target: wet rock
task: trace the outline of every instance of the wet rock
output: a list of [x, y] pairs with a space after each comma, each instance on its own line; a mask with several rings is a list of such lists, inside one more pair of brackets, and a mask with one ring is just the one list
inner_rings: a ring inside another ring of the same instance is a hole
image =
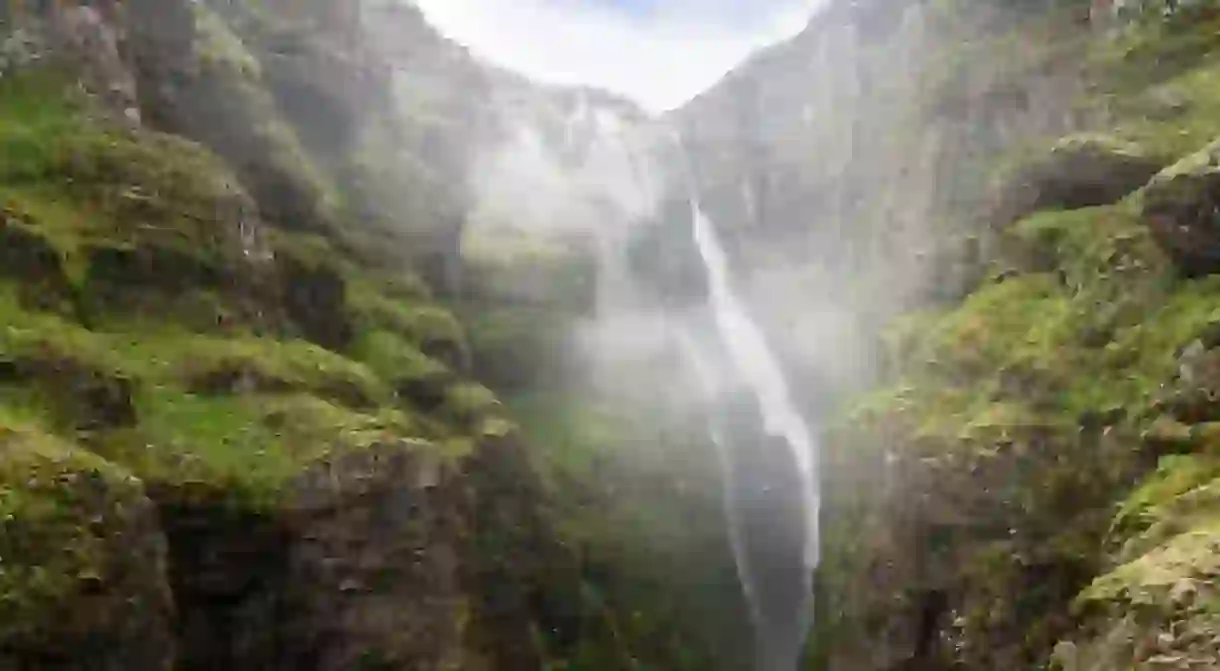
[[1220, 271], [1220, 142], [1216, 142], [1192, 156], [1158, 174], [1145, 191], [1143, 213], [1147, 225], [1157, 242], [1173, 261], [1182, 274], [1189, 277], [1205, 276]]
[[1034, 158], [1014, 171], [1000, 189], [994, 224], [1004, 225], [1038, 211], [1053, 209], [1076, 209], [1115, 203], [1145, 185], [1163, 166], [1163, 162], [1146, 154], [1137, 146], [1104, 136], [1082, 135], [1064, 138], [1042, 155]]
[[186, 671], [208, 671], [212, 669], [276, 669], [279, 655], [278, 624], [282, 600], [286, 548], [291, 538], [285, 520], [275, 515], [238, 506], [220, 490], [201, 483], [193, 487], [180, 489], [160, 488], [152, 492], [158, 503], [170, 550], [170, 579], [178, 609], [179, 669]]
[[406, 441], [378, 446], [319, 464], [294, 485], [292, 512], [298, 521], [288, 560], [287, 643], [282, 667], [337, 671], [358, 668], [462, 668], [462, 614], [465, 607], [459, 572], [459, 496], [451, 470], [442, 463], [435, 447], [426, 443]]
[[61, 254], [47, 239], [36, 231], [28, 220], [19, 212], [4, 207], [0, 212], [0, 277], [21, 280], [21, 302], [28, 309], [38, 309], [67, 312], [72, 296], [71, 285], [63, 269]]
[[301, 329], [307, 339], [330, 349], [341, 350], [349, 343], [353, 335], [353, 328], [346, 310], [346, 283], [343, 277], [336, 269], [325, 263], [314, 263], [289, 255], [279, 257], [283, 298], [287, 314]]
[[0, 569], [0, 669], [63, 669], [67, 671], [167, 671], [174, 666], [173, 605], [167, 579], [165, 540], [159, 529], [157, 514], [138, 480], [102, 460], [36, 431], [0, 425]]

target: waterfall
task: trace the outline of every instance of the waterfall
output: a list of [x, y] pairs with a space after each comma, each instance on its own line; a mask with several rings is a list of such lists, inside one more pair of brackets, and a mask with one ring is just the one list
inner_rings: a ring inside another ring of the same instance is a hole
[[[733, 290], [727, 256], [709, 219], [693, 195], [691, 201], [693, 236], [709, 280], [708, 305], [720, 344], [738, 389], [712, 401], [716, 412], [711, 433], [721, 452], [726, 481], [726, 506], [738, 571], [749, 605], [756, 634], [759, 671], [793, 671], [797, 666], [811, 621], [812, 578], [819, 561], [819, 503], [816, 447], [808, 427], [794, 405], [783, 373], [760, 328], [754, 323]], [[696, 350], [691, 354], [697, 365], [706, 355]]]
[[[693, 403], [709, 413], [708, 433], [722, 469], [727, 533], [754, 631], [758, 671], [796, 671], [812, 621], [812, 581], [819, 559], [816, 441], [794, 404], [780, 364], [734, 288], [726, 252], [699, 201], [693, 169], [679, 133], [670, 127], [630, 128], [612, 114], [579, 101], [565, 125], [568, 137], [583, 137], [586, 143], [571, 171], [571, 184], [580, 199], [606, 203], [609, 207], [597, 209], [598, 306], [588, 325], [579, 332], [580, 347], [597, 373], [592, 377], [608, 399], [621, 392], [630, 394], [642, 377], [667, 385], [677, 395], [702, 388], [706, 395]], [[655, 222], [666, 191], [686, 187], [692, 224], [681, 251], [705, 277], [706, 294], [688, 303], [660, 299], [661, 288], [640, 280], [627, 261], [626, 249], [642, 226]], [[676, 183], [665, 180], [660, 159], [676, 160], [680, 178]], [[743, 196], [752, 201], [753, 194], [743, 185]]]

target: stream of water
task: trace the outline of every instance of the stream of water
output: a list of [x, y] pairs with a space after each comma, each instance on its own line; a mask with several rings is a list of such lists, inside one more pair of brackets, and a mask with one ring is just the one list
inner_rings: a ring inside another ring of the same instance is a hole
[[[697, 304], [673, 309], [659, 307], [664, 301], [649, 300], [647, 283], [638, 282], [621, 255], [632, 232], [607, 226], [600, 233], [599, 320], [612, 340], [592, 348], [597, 352], [644, 352], [654, 337], [671, 338], [704, 388], [710, 431], [723, 470], [725, 513], [737, 571], [754, 629], [757, 671], [796, 671], [812, 621], [812, 580], [819, 561], [819, 487], [815, 438], [795, 405], [777, 356], [735, 289], [728, 256], [713, 223], [700, 205], [693, 169], [678, 132], [670, 130], [668, 140], [676, 153], [663, 152], [665, 159], [680, 161], [682, 182], [689, 196], [691, 246], [675, 253], [697, 253], [706, 281], [706, 294]], [[602, 170], [591, 183], [609, 191], [614, 176], [634, 183], [633, 197], [614, 200], [658, 204], [666, 189], [654, 169], [664, 164], [611, 124], [595, 129], [590, 155], [600, 167], [622, 164], [627, 170]], [[575, 127], [590, 114], [580, 105], [569, 125]], [[675, 380], [674, 393], [689, 393], [689, 389]]]
[[802, 416], [795, 407], [782, 370], [761, 329], [754, 323], [732, 286], [728, 258], [711, 221], [692, 196], [692, 234], [708, 277], [708, 302], [723, 355], [730, 361], [730, 373], [735, 379], [714, 397], [712, 435], [721, 450], [725, 469], [727, 514], [739, 573], [755, 629], [759, 671], [792, 671], [797, 668], [812, 616], [812, 578], [819, 561], [819, 488], [815, 442]]

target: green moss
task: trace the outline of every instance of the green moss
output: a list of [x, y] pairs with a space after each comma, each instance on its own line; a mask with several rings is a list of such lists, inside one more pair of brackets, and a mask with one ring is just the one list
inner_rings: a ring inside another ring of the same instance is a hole
[[155, 303], [158, 314], [173, 317], [173, 300], [189, 287], [252, 286], [256, 270], [246, 254], [253, 238], [252, 222], [247, 220], [254, 208], [232, 174], [217, 158], [190, 142], [156, 133], [120, 129], [90, 117], [50, 72], [35, 72], [0, 83], [0, 145], [5, 147], [0, 163], [0, 200], [10, 232], [24, 229], [48, 247], [46, 258], [57, 257], [57, 291], [65, 298], [73, 292], [80, 308], [98, 320], [141, 303]]
[[367, 367], [312, 344], [301, 341], [282, 342], [267, 338], [245, 337], [223, 339], [200, 336], [171, 337], [139, 341], [126, 352], [135, 358], [137, 366], [150, 365], [162, 368], [163, 375], [151, 377], [182, 384], [191, 389], [206, 393], [229, 393], [249, 389], [305, 391], [357, 408], [373, 407], [387, 403], [391, 395], [383, 382]]
[[[196, 60], [197, 76], [190, 91], [192, 109], [174, 122], [186, 128], [188, 133], [230, 160], [258, 200], [264, 214], [286, 228], [319, 231], [332, 224], [338, 207], [338, 195], [302, 145], [295, 131], [283, 118], [263, 76], [263, 66], [221, 19], [206, 8], [196, 8], [199, 19], [194, 55]], [[168, 110], [172, 116], [181, 112]]]
[[442, 412], [460, 425], [468, 428], [473, 435], [481, 437], [503, 437], [514, 431], [515, 425], [507, 419], [508, 413], [492, 391], [476, 383], [459, 383], [446, 388]]
[[10, 645], [60, 626], [56, 618], [84, 619], [98, 613], [85, 613], [99, 604], [86, 605], [85, 594], [112, 575], [111, 536], [121, 539], [143, 494], [140, 483], [120, 469], [88, 453], [65, 444], [14, 418], [0, 407], [0, 555], [5, 559], [0, 565], [0, 646]]
[[1168, 603], [1171, 589], [1182, 580], [1208, 579], [1220, 576], [1220, 518], [1214, 518], [1191, 530], [1176, 536], [1166, 543], [1098, 579], [1078, 597], [1080, 603], [1095, 601], [1121, 602]]
[[1155, 155], [1172, 159], [1187, 153], [1220, 135], [1220, 123], [1213, 112], [1220, 104], [1216, 83], [1220, 75], [1220, 64], [1215, 57], [1219, 23], [1212, 19], [1189, 26], [1168, 27], [1155, 22], [1144, 24], [1121, 39], [1113, 42], [1101, 42], [1092, 67], [1101, 81], [1093, 95], [1098, 98], [1097, 104], [1105, 108], [1114, 134], [1138, 143]]
[[[1015, 626], [1031, 651], [1047, 649], [1052, 614], [1065, 611], [1076, 587], [1103, 564], [1106, 546], [1103, 540], [1115, 501], [1142, 469], [1141, 450], [1163, 449], [1149, 430], [1163, 411], [1160, 402], [1179, 374], [1182, 349], [1209, 333], [1220, 316], [1220, 283], [1215, 279], [1179, 281], [1137, 218], [1139, 195], [1112, 207], [1038, 214], [1014, 225], [1005, 241], [1021, 251], [1027, 269], [980, 288], [954, 310], [910, 316], [886, 339], [895, 363], [889, 385], [860, 402], [837, 437], [856, 464], [867, 455], [879, 465], [892, 456], [922, 474], [930, 498], [972, 521], [997, 519], [1014, 535], [988, 554], [988, 535], [941, 522], [936, 503], [925, 514], [931, 524], [947, 524], [955, 530], [949, 549], [921, 548], [932, 559], [950, 551], [954, 563], [932, 572], [961, 592], [968, 641], [1010, 640]], [[1211, 456], [1189, 467], [1167, 464], [1173, 473], [1134, 496], [1109, 532], [1112, 546], [1121, 546], [1124, 563], [1174, 540], [1182, 532], [1219, 518], [1208, 491]], [[1210, 427], [1185, 427], [1176, 450], [1208, 450], [1214, 440]], [[1145, 580], [1132, 574], [1140, 566], [1121, 572], [1099, 588], [1111, 595], [1116, 585]], [[1029, 579], [1029, 566], [1048, 567], [1062, 582]], [[837, 506], [861, 505], [862, 515], [879, 514], [845, 493]], [[1152, 564], [1178, 556], [1197, 559], [1196, 550], [1177, 548]], [[1190, 506], [1173, 492], [1193, 485]], [[894, 612], [884, 597], [873, 605], [878, 614]], [[831, 533], [857, 533], [849, 525]], [[851, 542], [831, 536], [827, 543]]]
[[1181, 495], [1210, 482], [1220, 475], [1220, 463], [1213, 458], [1194, 455], [1171, 455], [1161, 458], [1157, 470], [1122, 503], [1114, 524], [1115, 531], [1126, 533], [1143, 529], [1150, 525], [1158, 515], [1158, 511]]
[[389, 331], [370, 331], [362, 334], [353, 347], [352, 354], [354, 358], [366, 364], [382, 378], [399, 390], [421, 385], [436, 385], [441, 387], [454, 376], [445, 365], [428, 357], [397, 334]]
[[[190, 142], [152, 133], [134, 133], [104, 127], [82, 116], [75, 116], [67, 128], [45, 128], [12, 121], [7, 129], [0, 127], [0, 143], [5, 134], [31, 136], [27, 141], [42, 148], [43, 158], [27, 157], [17, 164], [22, 172], [6, 174], [0, 196], [15, 210], [39, 228], [67, 254], [95, 241], [135, 243], [146, 241], [209, 253], [239, 242], [243, 196], [235, 177], [213, 156]], [[0, 104], [0, 119], [9, 108]]]
[[239, 37], [232, 32], [221, 17], [203, 5], [196, 3], [193, 7], [195, 15], [196, 39], [195, 52], [204, 68], [210, 70], [227, 70], [231, 75], [256, 81], [262, 78], [262, 68], [256, 57], [248, 50]]
[[411, 421], [400, 413], [388, 410], [367, 414], [356, 413], [314, 397], [299, 395], [273, 395], [212, 397], [164, 389], [149, 389], [137, 399], [141, 420], [139, 427], [109, 433], [97, 444], [98, 453], [124, 464], [151, 484], [168, 486], [185, 493], [223, 491], [247, 506], [277, 505], [284, 499], [286, 485], [312, 464], [326, 456], [398, 440], [414, 433]]
[[67, 79], [55, 73], [44, 72], [30, 73], [7, 74], [0, 83], [0, 100], [5, 101], [0, 107], [0, 173], [6, 182], [36, 179], [49, 173], [57, 160], [53, 138], [60, 134], [76, 132], [80, 106], [68, 96]]
[[1034, 215], [1018, 223], [1012, 231], [1012, 237], [1032, 247], [1035, 253], [1064, 273], [1069, 288], [1078, 291], [1092, 288], [1106, 281], [1116, 279], [1139, 282], [1142, 275], [1166, 272], [1167, 262], [1138, 218], [1135, 205], [1129, 202], [1112, 207], [1091, 208], [1062, 212], [1045, 212]]
[[123, 368], [123, 360], [114, 354], [105, 338], [82, 328], [78, 325], [54, 314], [30, 312], [20, 306], [15, 290], [10, 286], [0, 285], [0, 320], [4, 321], [0, 329], [0, 360], [26, 364], [34, 368], [49, 370], [71, 367], [108, 373], [119, 373]]

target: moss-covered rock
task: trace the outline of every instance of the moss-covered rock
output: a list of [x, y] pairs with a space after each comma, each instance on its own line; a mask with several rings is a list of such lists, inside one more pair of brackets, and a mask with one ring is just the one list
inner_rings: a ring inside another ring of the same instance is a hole
[[321, 345], [335, 349], [345, 349], [352, 337], [352, 329], [347, 311], [347, 285], [343, 276], [333, 265], [325, 263], [313, 265], [301, 258], [289, 255], [278, 255], [277, 259], [286, 312], [299, 327], [307, 338]]
[[217, 328], [220, 321], [274, 322], [274, 297], [260, 237], [261, 226], [252, 202], [229, 169], [197, 145], [159, 134], [118, 128], [94, 117], [51, 72], [31, 71], [1, 83], [13, 102], [0, 107], [0, 142], [7, 146], [0, 197], [5, 204], [6, 249], [12, 257], [6, 267], [23, 279], [23, 302], [81, 316], [95, 324], [136, 319], [181, 321], [199, 329]]
[[1000, 192], [998, 217], [1004, 222], [1016, 220], [1041, 210], [1084, 208], [1113, 204], [1143, 186], [1164, 166], [1164, 161], [1135, 144], [1107, 135], [1076, 135], [1059, 140], [1042, 153], [1029, 158], [1019, 167], [1012, 168], [1009, 176], [1004, 179]]
[[354, 321], [362, 332], [381, 331], [390, 332], [402, 338], [421, 353], [448, 366], [456, 372], [468, 372], [470, 368], [471, 354], [463, 327], [451, 311], [440, 305], [428, 301], [406, 300], [382, 293], [366, 285], [353, 295], [352, 308]]
[[[1196, 389], [1207, 376], [1206, 356], [1190, 355], [1191, 383], [1181, 380], [1185, 353], [1212, 331], [1220, 296], [1212, 280], [1180, 281], [1144, 225], [1137, 197], [1111, 206], [1035, 214], [1009, 228], [1002, 246], [1020, 269], [978, 289], [954, 310], [912, 317], [888, 338], [897, 365], [892, 387], [867, 399], [830, 441], [829, 469], [869, 472], [827, 485], [831, 524], [827, 526], [828, 562], [823, 572], [829, 622], [842, 622], [837, 650], [850, 650], [853, 634], [889, 642], [867, 654], [873, 663], [963, 664], [971, 668], [1018, 668], [1025, 660], [1048, 656], [1055, 642], [1073, 633], [1072, 600], [1105, 566], [1113, 500], [1157, 455], [1202, 450], [1212, 439], [1207, 426], [1155, 420], [1175, 411], [1176, 388]], [[885, 483], [887, 493], [861, 497]], [[874, 568], [851, 578], [861, 563]]]
[[1215, 250], [1220, 239], [1220, 223], [1215, 212], [1220, 204], [1220, 142], [1212, 144], [1159, 174], [1149, 185], [1143, 196], [1143, 213], [1154, 236], [1184, 275], [1194, 277], [1211, 274], [1220, 270], [1220, 257]]
[[6, 415], [0, 416], [0, 602], [0, 664], [6, 668], [123, 669], [166, 671], [174, 666], [173, 600], [167, 584], [165, 541], [158, 526], [156, 512], [139, 481], [126, 472], [78, 448], [65, 444]]
[[421, 412], [434, 412], [445, 403], [445, 392], [449, 384], [456, 380], [454, 373], [446, 366], [422, 353], [413, 345], [397, 334], [389, 331], [370, 331], [361, 335], [353, 348], [353, 356], [368, 365], [390, 384], [400, 398]]
[[1081, 641], [1060, 644], [1052, 658], [1059, 668], [1086, 671], [1119, 668], [1179, 669], [1212, 666], [1220, 662], [1220, 644], [1216, 640], [1216, 631], [1220, 624], [1220, 594], [1216, 593], [1214, 582], [1220, 571], [1216, 559], [1220, 545], [1213, 516], [1210, 522], [1199, 523], [1135, 560], [1123, 565], [1095, 581], [1077, 600], [1078, 608], [1092, 615]]
[[355, 451], [399, 437], [426, 434], [401, 413], [389, 409], [363, 415], [306, 395], [206, 396], [153, 388], [136, 399], [141, 420], [138, 426], [109, 432], [100, 438], [95, 450], [116, 462], [125, 464], [151, 485], [173, 488], [189, 500], [194, 489], [204, 493], [218, 490], [249, 507], [282, 505], [288, 483], [324, 456]]
[[132, 48], [141, 67], [141, 102], [146, 120], [161, 129], [181, 134], [203, 143], [229, 162], [255, 197], [264, 215], [282, 226], [320, 231], [330, 225], [334, 204], [332, 195], [292, 129], [283, 119], [263, 81], [261, 68], [230, 29], [203, 4], [175, 0], [144, 12], [134, 11]]
[[22, 221], [20, 214], [14, 211], [2, 211], [0, 215], [0, 275], [9, 280], [19, 280], [21, 302], [26, 308], [65, 312], [72, 311], [72, 292], [70, 283], [64, 269], [63, 256], [54, 245], [30, 225]]

